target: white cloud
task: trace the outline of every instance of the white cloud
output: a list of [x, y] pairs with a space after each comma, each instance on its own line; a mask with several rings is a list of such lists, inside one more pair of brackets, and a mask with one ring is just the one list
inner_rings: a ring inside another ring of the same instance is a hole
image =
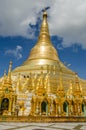
[[63, 50], [63, 46], [62, 48], [61, 44], [57, 44], [57, 49], [59, 50]]
[[22, 50], [22, 47], [18, 45], [18, 47], [17, 45], [15, 49], [9, 49], [5, 51], [5, 54], [8, 55], [13, 56], [18, 60], [22, 58], [22, 52], [21, 54]]
[[[31, 37], [30, 35], [31, 35], [33, 34], [29, 33], [29, 36], [28, 35], [28, 33], [27, 33], [30, 28], [29, 25], [30, 23], [35, 24], [37, 20], [37, 13], [46, 6], [48, 5], [51, 6], [53, 2], [52, 1], [52, 0], [49, 1], [49, 2], [45, 0], [41, 1], [39, 0], [35, 0], [35, 3], [34, 0], [0, 0], [0, 35], [5, 36], [14, 36], [19, 35], [23, 36], [28, 37]], [[31, 30], [30, 31], [31, 33]]]
[[44, 1], [38, 0], [29, 0], [0, 0], [0, 35], [3, 36], [14, 36], [18, 35], [26, 37], [33, 37], [34, 35], [33, 29], [31, 33], [31, 27], [30, 29], [29, 25], [31, 22], [34, 26], [35, 25], [37, 21], [38, 13], [44, 8], [48, 6], [50, 6], [50, 8], [48, 11], [49, 18], [48, 18], [50, 30], [51, 35], [57, 35], [63, 38], [63, 46], [66, 47], [70, 46], [75, 43], [76, 43], [82, 46], [83, 49], [86, 49], [86, 9], [86, 0], [42, 0]]
[[[86, 9], [86, 0], [73, 0], [75, 1], [71, 0], [57, 0], [54, 6], [53, 5], [50, 11], [50, 14], [52, 18], [50, 18], [50, 25], [51, 33], [56, 35], [58, 35], [64, 38], [63, 41], [63, 45], [64, 47], [68, 47], [75, 43], [77, 43], [79, 46], [81, 43], [82, 48], [85, 49], [86, 49], [86, 19], [85, 15]], [[55, 24], [55, 28], [54, 26]]]

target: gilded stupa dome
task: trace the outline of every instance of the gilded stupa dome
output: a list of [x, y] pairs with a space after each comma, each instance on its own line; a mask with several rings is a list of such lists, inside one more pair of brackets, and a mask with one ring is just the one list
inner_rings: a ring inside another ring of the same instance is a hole
[[42, 24], [41, 26], [39, 35], [38, 40], [36, 44], [32, 49], [28, 58], [22, 65], [16, 68], [13, 72], [13, 74], [20, 73], [25, 74], [23, 75], [27, 75], [30, 72], [34, 71], [38, 73], [38, 70], [40, 73], [41, 69], [41, 66], [45, 69], [43, 70], [47, 70], [47, 66], [56, 66], [57, 70], [61, 70], [60, 69], [64, 71], [65, 72], [73, 74], [75, 73], [70, 70], [65, 66], [64, 65], [59, 59], [57, 51], [54, 47], [50, 39], [48, 24], [47, 19], [47, 14], [45, 10], [43, 14], [43, 19]]

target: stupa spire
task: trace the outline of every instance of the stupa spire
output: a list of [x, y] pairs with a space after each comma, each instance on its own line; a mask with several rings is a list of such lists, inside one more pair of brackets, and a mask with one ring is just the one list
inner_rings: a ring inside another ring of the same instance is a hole
[[75, 73], [75, 85], [74, 92], [74, 96], [78, 95], [79, 96], [83, 95], [82, 94], [81, 88], [79, 80], [77, 73]]
[[8, 75], [6, 75], [6, 70], [4, 73], [4, 77], [3, 90], [7, 91], [5, 92], [11, 91], [12, 92], [13, 91], [12, 86], [11, 71], [12, 69], [12, 61], [10, 61], [8, 72]]
[[6, 70], [4, 70], [4, 78], [6, 78]]
[[11, 83], [11, 77], [12, 65], [12, 61], [10, 61], [8, 72], [8, 74], [7, 81]]
[[47, 44], [51, 44], [50, 38], [48, 25], [47, 20], [47, 15], [46, 10], [44, 10], [43, 17], [42, 25], [41, 26], [39, 35], [38, 40], [38, 44], [40, 44], [44, 43], [45, 46], [45, 42], [47, 46]]
[[64, 97], [65, 94], [63, 84], [62, 76], [62, 72], [60, 71], [59, 81], [59, 85], [57, 91], [57, 95], [61, 97]]
[[75, 75], [75, 80], [76, 88], [74, 88], [78, 91], [80, 91], [80, 86], [78, 76], [76, 72]]
[[12, 61], [10, 61], [8, 73], [10, 73], [12, 69]]
[[3, 86], [5, 84], [7, 79], [5, 78], [7, 78], [6, 71], [5, 69], [4, 71], [3, 80], [3, 84], [2, 82]]

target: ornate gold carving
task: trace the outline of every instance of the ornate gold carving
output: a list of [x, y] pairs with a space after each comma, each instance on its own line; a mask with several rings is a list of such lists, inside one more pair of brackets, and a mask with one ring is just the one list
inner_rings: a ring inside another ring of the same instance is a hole
[[[59, 59], [58, 56], [56, 49], [53, 46], [51, 42], [49, 32], [47, 20], [47, 15], [46, 10], [43, 15], [43, 19], [38, 39], [37, 43], [32, 49], [29, 57], [24, 63], [22, 66], [18, 67], [12, 72], [11, 73], [12, 67], [12, 62], [10, 62], [8, 73], [7, 76], [5, 71], [2, 81], [0, 81], [0, 111], [2, 115], [9, 115], [13, 114], [18, 116], [27, 115], [32, 116], [31, 121], [34, 120], [40, 121], [40, 118], [48, 116], [50, 118], [43, 118], [45, 122], [46, 121], [57, 121], [57, 117], [62, 117], [66, 116], [70, 117], [75, 116], [86, 116], [86, 92], [83, 91], [83, 86], [82, 88], [83, 81], [86, 87], [86, 81], [79, 79], [77, 75], [66, 67]], [[5, 98], [6, 100], [8, 104], [4, 104], [4, 102]], [[64, 119], [66, 118], [61, 118]]]

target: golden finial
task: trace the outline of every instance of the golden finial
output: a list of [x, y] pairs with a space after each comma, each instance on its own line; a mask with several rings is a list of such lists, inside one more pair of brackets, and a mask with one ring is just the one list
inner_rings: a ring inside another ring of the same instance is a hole
[[6, 77], [6, 70], [4, 70], [4, 77]]
[[75, 73], [75, 83], [76, 83], [80, 82], [78, 80], [78, 75], [79, 74]]
[[79, 74], [75, 73], [75, 82], [76, 86], [75, 90], [78, 91], [76, 90], [80, 91], [80, 86], [79, 82], [78, 75]]
[[10, 61], [8, 73], [11, 72], [12, 68], [12, 61]]
[[47, 19], [47, 14], [46, 10], [44, 10], [43, 17], [43, 18], [46, 17]]
[[38, 40], [38, 44], [42, 44], [42, 43], [46, 45], [49, 44], [47, 45], [51, 45], [52, 44], [50, 40], [49, 29], [48, 29], [47, 16], [46, 10], [44, 10], [43, 17], [43, 19], [41, 27], [39, 36]]
[[6, 83], [6, 69], [4, 72], [3, 80], [3, 84]]
[[7, 81], [11, 83], [11, 77], [12, 65], [12, 61], [10, 61], [8, 72], [8, 74]]

